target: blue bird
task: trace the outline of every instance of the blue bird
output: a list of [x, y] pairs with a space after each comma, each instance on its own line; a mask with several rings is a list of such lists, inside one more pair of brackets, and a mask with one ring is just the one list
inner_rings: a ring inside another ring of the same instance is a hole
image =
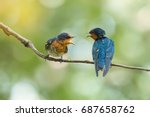
[[105, 31], [103, 29], [99, 28], [95, 28], [93, 29], [88, 33], [91, 34], [87, 37], [91, 37], [95, 41], [93, 45], [92, 52], [93, 59], [95, 66], [96, 75], [98, 78], [98, 72], [99, 70], [103, 71], [103, 77], [105, 77], [105, 76], [108, 72], [111, 65], [111, 63], [114, 53], [114, 42], [110, 39], [109, 38], [104, 36], [105, 35]]
[[71, 36], [67, 33], [62, 33], [57, 36], [53, 38], [49, 39], [48, 40], [45, 45], [45, 50], [47, 50], [48, 54], [46, 57], [48, 57], [50, 55], [54, 57], [61, 57], [62, 60], [62, 56], [68, 52], [68, 47], [66, 47], [70, 44], [73, 44], [72, 40], [73, 36]]

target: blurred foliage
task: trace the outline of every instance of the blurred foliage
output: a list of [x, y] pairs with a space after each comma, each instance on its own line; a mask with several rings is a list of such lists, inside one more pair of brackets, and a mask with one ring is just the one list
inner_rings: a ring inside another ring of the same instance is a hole
[[[20, 34], [31, 40], [40, 51], [46, 54], [44, 49], [44, 45], [48, 38], [53, 37], [61, 32], [68, 32], [75, 36], [74, 42], [77, 46], [69, 46], [69, 53], [64, 57], [70, 59], [76, 59], [83, 60], [85, 59], [92, 60], [91, 50], [93, 42], [91, 39], [87, 39], [86, 36], [89, 30], [95, 27], [100, 27], [106, 30], [108, 37], [112, 38], [115, 42], [115, 55], [112, 63], [119, 63], [128, 65], [148, 67], [150, 68], [150, 23], [150, 0], [96, 0], [92, 1], [82, 0], [27, 0], [24, 1], [20, 0], [0, 0], [0, 21], [9, 26]], [[150, 84], [149, 86], [150, 78], [150, 73], [140, 71], [136, 71], [112, 67], [105, 79], [96, 78], [93, 65], [80, 64], [54, 63], [56, 62], [45, 61], [36, 56], [31, 50], [24, 47], [12, 37], [7, 37], [1, 30], [0, 33], [0, 99], [150, 99]]]

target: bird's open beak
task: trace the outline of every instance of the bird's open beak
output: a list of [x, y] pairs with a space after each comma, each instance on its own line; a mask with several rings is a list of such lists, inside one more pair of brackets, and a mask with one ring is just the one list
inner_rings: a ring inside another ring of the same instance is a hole
[[71, 44], [75, 45], [72, 40], [71, 38], [68, 42], [70, 44]]
[[72, 42], [74, 41], [72, 39], [76, 36], [70, 36], [70, 40], [67, 42], [70, 44], [76, 45]]
[[67, 40], [67, 44], [71, 44], [75, 45], [73, 42], [73, 40], [74, 36], [70, 36], [69, 40], [68, 38]]

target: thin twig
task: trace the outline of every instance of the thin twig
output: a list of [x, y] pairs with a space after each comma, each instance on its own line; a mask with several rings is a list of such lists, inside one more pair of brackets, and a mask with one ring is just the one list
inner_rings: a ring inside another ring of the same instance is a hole
[[[11, 28], [7, 26], [2, 23], [0, 23], [0, 27], [4, 32], [5, 34], [9, 36], [11, 35], [13, 36], [19, 41], [26, 47], [32, 49], [33, 52], [40, 57], [47, 60], [56, 62], [60, 62], [75, 63], [79, 63], [90, 64], [94, 64], [94, 63], [93, 61], [83, 60], [72, 60], [62, 59], [64, 60], [60, 59], [57, 59], [52, 57], [48, 57], [43, 54], [37, 50], [32, 42], [26, 38], [22, 36], [16, 32], [11, 29]], [[111, 64], [111, 66], [123, 68], [128, 69], [137, 70], [146, 71], [150, 71], [150, 69], [139, 67], [130, 66], [119, 64]]]

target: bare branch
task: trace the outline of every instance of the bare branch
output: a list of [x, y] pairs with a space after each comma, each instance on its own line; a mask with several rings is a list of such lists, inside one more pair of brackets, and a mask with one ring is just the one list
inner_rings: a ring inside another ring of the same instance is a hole
[[[32, 49], [33, 52], [40, 57], [47, 60], [56, 62], [60, 62], [75, 63], [79, 63], [90, 64], [94, 64], [94, 63], [93, 61], [83, 60], [69, 60], [65, 59], [61, 60], [63, 59], [58, 59], [51, 57], [46, 56], [42, 53], [37, 50], [32, 42], [26, 38], [22, 36], [16, 32], [11, 29], [11, 28], [7, 26], [2, 23], [0, 23], [0, 27], [4, 32], [5, 34], [9, 36], [11, 35], [13, 36], [19, 41], [26, 47]], [[139, 67], [130, 66], [119, 64], [111, 64], [111, 66], [123, 68], [128, 69], [136, 70], [147, 71], [148, 71], [149, 73], [150, 69]]]

